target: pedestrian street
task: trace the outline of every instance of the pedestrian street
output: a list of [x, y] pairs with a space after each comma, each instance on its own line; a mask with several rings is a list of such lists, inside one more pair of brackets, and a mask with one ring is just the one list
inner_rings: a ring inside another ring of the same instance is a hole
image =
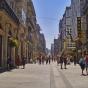
[[79, 66], [70, 65], [67, 66], [67, 69], [65, 69], [61, 70], [59, 65], [58, 67], [56, 63], [51, 63], [51, 65], [47, 64], [49, 65], [43, 64], [45, 65], [33, 64], [27, 64], [25, 69], [21, 69], [21, 67], [18, 69], [13, 69], [15, 70], [5, 72], [0, 74], [0, 88], [88, 88], [88, 77], [86, 76], [81, 76], [81, 70]]

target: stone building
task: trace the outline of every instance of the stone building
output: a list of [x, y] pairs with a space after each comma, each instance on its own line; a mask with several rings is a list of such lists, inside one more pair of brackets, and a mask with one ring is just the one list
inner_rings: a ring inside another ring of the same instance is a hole
[[15, 66], [15, 60], [17, 57], [18, 54], [20, 56], [20, 60], [23, 56], [26, 57], [28, 61], [28, 59], [30, 56], [30, 51], [34, 49], [30, 49], [29, 47], [33, 48], [34, 46], [36, 49], [36, 40], [37, 36], [36, 27], [36, 17], [35, 10], [33, 4], [31, 0], [1, 0], [0, 3], [0, 67], [7, 67], [7, 61], [8, 57], [11, 58]]
[[[83, 16], [83, 12], [84, 8], [83, 9], [85, 1], [86, 0], [71, 0], [72, 16], [72, 32], [73, 38], [76, 43], [76, 50], [78, 54], [77, 56], [80, 56], [86, 49], [85, 42], [86, 44], [86, 33], [85, 35], [86, 31], [86, 18], [84, 14]], [[79, 17], [81, 21], [80, 22], [82, 23], [78, 24], [78, 23], [79, 22], [77, 21]], [[78, 30], [78, 25], [80, 25], [80, 30]], [[80, 33], [80, 38], [79, 36]]]
[[59, 43], [58, 39], [54, 39], [54, 55], [56, 58], [59, 52]]
[[29, 46], [29, 50], [28, 48], [29, 52], [28, 50], [29, 54], [29, 57], [32, 59], [36, 57], [36, 53], [37, 43], [38, 38], [37, 40], [37, 28], [36, 27], [37, 23], [35, 10], [33, 4], [32, 0], [27, 0], [27, 19], [28, 33], [28, 38], [30, 43]]
[[72, 14], [71, 15], [72, 11], [71, 6], [68, 7], [66, 7], [66, 9], [62, 19], [60, 20], [59, 25], [59, 34], [60, 32], [59, 39], [59, 45], [60, 49], [59, 47], [59, 52], [61, 55], [61, 52], [64, 52], [67, 51], [65, 52], [69, 51], [67, 52], [71, 51], [72, 53], [72, 50], [76, 48], [75, 41], [74, 43], [73, 38], [72, 34], [73, 36], [72, 25], [72, 16], [71, 18]]
[[84, 0], [82, 1], [81, 1], [83, 5], [82, 10], [83, 15], [85, 18], [84, 23], [85, 33], [86, 39], [85, 46], [87, 53], [88, 51], [88, 0]]
[[15, 45], [17, 41], [16, 37], [17, 35], [18, 27], [20, 23], [19, 20], [16, 15], [13, 11], [11, 7], [10, 6], [6, 1], [7, 0], [1, 0], [0, 3], [0, 66], [2, 67], [6, 67], [7, 65], [7, 59], [8, 57], [12, 59], [14, 63], [15, 61], [15, 54], [16, 56], [15, 52], [15, 48], [16, 46]]
[[71, 0], [72, 16], [71, 19], [72, 17], [72, 33], [74, 40], [77, 39], [78, 35], [77, 24], [77, 17], [81, 17], [81, 25], [82, 37], [83, 37], [82, 40], [84, 43], [85, 41], [84, 42], [85, 38], [85, 32], [86, 28], [85, 25], [86, 27], [85, 20], [85, 16], [83, 14], [83, 8], [85, 0]]
[[51, 54], [53, 58], [54, 55], [54, 44], [51, 44]]
[[43, 33], [40, 33], [40, 50], [41, 52], [40, 53], [44, 55], [46, 54], [46, 41]]
[[63, 24], [63, 20], [64, 22], [63, 18], [62, 18], [59, 23], [59, 35], [60, 41], [59, 39], [60, 48], [59, 49], [61, 50], [59, 50], [61, 53], [64, 48], [64, 35]]

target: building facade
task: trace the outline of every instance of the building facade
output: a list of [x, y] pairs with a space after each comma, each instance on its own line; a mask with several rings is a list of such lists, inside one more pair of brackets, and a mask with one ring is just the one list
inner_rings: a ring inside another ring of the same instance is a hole
[[0, 3], [0, 20], [1, 18], [0, 23], [0, 31], [1, 29], [0, 34], [1, 34], [0, 37], [0, 45], [1, 43], [0, 50], [0, 66], [2, 67], [6, 67], [7, 65], [7, 60], [8, 58], [12, 58], [12, 59], [14, 63], [13, 63], [15, 66], [15, 56], [16, 54], [15, 53], [16, 49], [15, 51], [16, 45], [17, 39], [16, 39], [18, 28], [20, 23], [19, 20], [16, 15], [13, 11], [12, 9], [8, 4], [6, 0], [1, 0]]
[[30, 0], [1, 0], [0, 3], [0, 67], [7, 67], [7, 62], [8, 58], [11, 58], [13, 62], [14, 67], [15, 65], [15, 61], [18, 55], [19, 55], [20, 59], [20, 60], [24, 57], [28, 58], [27, 59], [27, 61], [30, 57], [30, 55], [32, 59], [34, 57], [32, 57], [34, 53], [37, 48], [36, 44], [37, 44], [38, 37], [36, 36], [38, 35], [37, 32], [36, 23], [37, 23], [35, 11], [33, 4], [34, 3]]
[[[78, 54], [77, 56], [79, 57], [81, 54], [82, 56], [82, 54], [86, 49], [85, 42], [86, 44], [86, 21], [85, 23], [86, 18], [84, 14], [83, 16], [83, 9], [85, 1], [86, 0], [71, 0], [72, 16], [72, 31], [74, 40], [76, 43], [76, 50]], [[80, 18], [80, 20], [77, 19]], [[81, 21], [80, 22], [80, 23], [77, 22]], [[81, 26], [78, 26], [79, 25]]]
[[54, 56], [57, 57], [59, 53], [59, 43], [58, 39], [54, 39]]
[[51, 54], [53, 58], [54, 55], [54, 44], [51, 44]]

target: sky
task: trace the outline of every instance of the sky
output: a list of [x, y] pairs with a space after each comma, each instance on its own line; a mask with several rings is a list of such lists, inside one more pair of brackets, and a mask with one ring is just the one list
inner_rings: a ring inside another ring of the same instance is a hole
[[37, 21], [41, 28], [42, 34], [43, 32], [46, 40], [46, 46], [49, 50], [51, 47], [51, 43], [53, 43], [54, 38], [57, 38], [59, 33], [59, 21], [62, 17], [65, 11], [66, 6], [70, 6], [70, 1], [72, 0], [32, 0], [33, 2], [36, 14]]

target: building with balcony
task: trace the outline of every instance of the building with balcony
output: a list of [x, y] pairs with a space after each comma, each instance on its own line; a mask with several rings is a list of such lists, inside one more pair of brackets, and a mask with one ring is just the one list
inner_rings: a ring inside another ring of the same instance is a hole
[[[17, 57], [18, 54], [20, 57], [20, 61], [23, 56], [27, 58], [27, 61], [30, 56], [30, 51], [33, 50], [34, 50], [33, 47], [36, 48], [36, 43], [37, 39], [36, 39], [37, 34], [36, 29], [36, 17], [35, 10], [33, 4], [31, 0], [0, 0], [0, 67], [6, 67], [7, 65], [7, 59], [10, 58], [13, 60], [15, 66], [15, 60]], [[31, 49], [29, 48], [30, 46], [31, 48]]]
[[[85, 51], [86, 49], [85, 42], [86, 44], [86, 17], [87, 16], [83, 15], [84, 7], [83, 9], [85, 1], [86, 0], [71, 0], [72, 16], [71, 14], [72, 18], [72, 33], [73, 39], [76, 43], [76, 45], [77, 51], [81, 51], [81, 52], [79, 56], [81, 55], [81, 53]], [[80, 20], [80, 24], [78, 24], [78, 17], [79, 17], [81, 21]], [[80, 30], [79, 32], [78, 25], [80, 25]], [[79, 34], [80, 32], [80, 36], [79, 38]]]
[[74, 41], [73, 42], [73, 38], [72, 34], [73, 36], [72, 25], [72, 16], [71, 18], [72, 14], [72, 10], [70, 5], [69, 7], [66, 7], [66, 9], [62, 19], [60, 20], [59, 25], [59, 34], [60, 32], [59, 39], [59, 45], [60, 49], [59, 47], [59, 53], [66, 51], [66, 52], [70, 50], [71, 51], [76, 48], [76, 45]]
[[83, 16], [83, 9], [85, 1], [86, 0], [71, 0], [71, 6], [72, 12], [71, 17], [72, 15], [71, 19], [72, 17], [72, 35], [75, 41], [76, 38], [77, 40], [78, 35], [77, 22], [77, 17], [81, 17], [81, 27], [82, 35], [81, 38], [82, 36], [82, 41], [85, 42], [84, 39], [85, 41], [85, 36], [86, 26], [85, 28], [86, 24], [85, 22], [86, 18], [84, 14]]
[[17, 40], [16, 36], [17, 38], [17, 34], [18, 28], [20, 23], [18, 18], [11, 7], [10, 8], [10, 4], [9, 6], [6, 0], [1, 0], [0, 3], [0, 67], [6, 67], [7, 65], [7, 59], [10, 58], [12, 59], [14, 63], [13, 63], [15, 66], [15, 57], [16, 53], [15, 55], [16, 50], [16, 46], [12, 44], [15, 44], [14, 40]]
[[34, 7], [32, 0], [27, 0], [27, 23], [28, 31], [28, 35], [31, 37], [28, 37], [29, 41], [30, 42], [32, 46], [31, 47], [29, 43], [29, 48], [30, 46], [29, 50], [29, 55], [32, 60], [34, 58], [35, 59], [37, 55], [37, 51], [38, 37], [38, 31], [37, 24], [36, 15]]

